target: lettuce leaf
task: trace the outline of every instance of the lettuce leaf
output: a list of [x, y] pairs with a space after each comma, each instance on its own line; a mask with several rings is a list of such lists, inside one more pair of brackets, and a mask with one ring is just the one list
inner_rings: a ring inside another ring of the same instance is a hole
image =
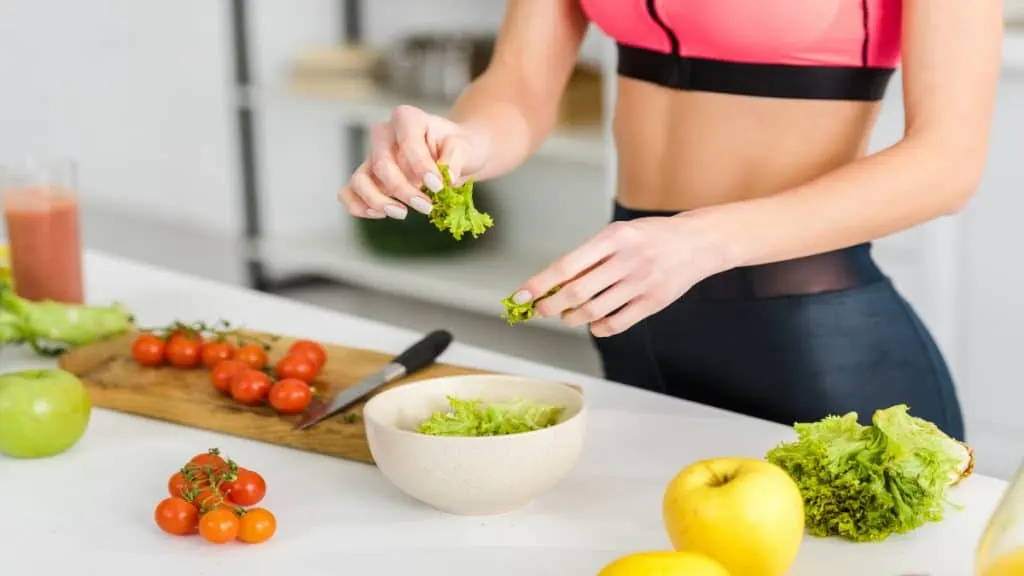
[[424, 434], [439, 436], [469, 436], [474, 437], [507, 435], [533, 431], [557, 424], [565, 408], [519, 400], [510, 402], [485, 404], [480, 400], [468, 400], [447, 396], [450, 410], [436, 412], [418, 426], [418, 431]]
[[444, 165], [438, 165], [443, 181], [443, 189], [435, 193], [424, 186], [420, 190], [431, 199], [433, 207], [428, 217], [437, 229], [441, 231], [449, 231], [456, 240], [461, 240], [466, 233], [470, 233], [476, 239], [494, 224], [493, 219], [489, 214], [479, 211], [476, 207], [473, 200], [473, 180], [470, 179], [460, 186], [454, 186], [448, 167]]
[[0, 346], [7, 344], [15, 344], [24, 341], [23, 329], [21, 321], [16, 315], [11, 312], [4, 309], [0, 308]]
[[807, 530], [814, 536], [837, 536], [856, 541], [881, 541], [893, 534], [907, 533], [927, 523], [942, 520], [948, 500], [946, 493], [948, 487], [970, 472], [973, 465], [973, 455], [969, 448], [946, 435], [932, 423], [910, 415], [907, 405], [897, 405], [874, 412], [871, 426], [860, 426], [856, 413], [828, 417], [816, 423], [799, 423], [794, 426], [798, 438], [795, 442], [783, 443], [767, 452], [767, 460], [783, 468], [796, 481], [804, 500]]
[[30, 301], [16, 295], [8, 283], [0, 283], [0, 344], [7, 344], [25, 342], [38, 354], [46, 356], [59, 355], [67, 346], [80, 346], [122, 334], [128, 330], [134, 321], [132, 314], [120, 304], [116, 303], [108, 306], [97, 306], [70, 304], [50, 300]]
[[501, 316], [510, 325], [528, 321], [535, 315], [536, 309], [536, 304], [542, 299], [552, 295], [559, 291], [560, 287], [556, 286], [551, 289], [545, 294], [539, 298], [522, 304], [515, 303], [513, 299], [514, 293], [503, 299], [502, 303], [505, 309]]

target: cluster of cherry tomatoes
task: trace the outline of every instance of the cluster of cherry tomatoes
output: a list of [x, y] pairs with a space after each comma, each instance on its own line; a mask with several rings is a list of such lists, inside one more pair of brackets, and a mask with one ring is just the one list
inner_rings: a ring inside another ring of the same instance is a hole
[[266, 483], [258, 473], [238, 466], [233, 460], [223, 458], [216, 448], [194, 457], [169, 479], [168, 486], [169, 496], [157, 505], [154, 516], [157, 525], [166, 533], [181, 536], [199, 534], [209, 543], [222, 544], [236, 540], [250, 544], [262, 543], [270, 539], [276, 531], [276, 519], [268, 509], [254, 506], [262, 500], [266, 491]]
[[301, 413], [307, 408], [313, 397], [312, 382], [320, 373], [327, 359], [326, 349], [318, 343], [310, 340], [298, 340], [291, 344], [284, 356], [270, 367], [267, 351], [271, 347], [266, 343], [233, 331], [198, 325], [186, 325], [177, 323], [167, 328], [143, 332], [133, 341], [132, 356], [135, 362], [144, 366], [158, 366], [166, 364], [183, 369], [202, 367], [210, 368], [212, 385], [219, 391], [246, 405], [258, 405], [268, 402], [281, 414]]

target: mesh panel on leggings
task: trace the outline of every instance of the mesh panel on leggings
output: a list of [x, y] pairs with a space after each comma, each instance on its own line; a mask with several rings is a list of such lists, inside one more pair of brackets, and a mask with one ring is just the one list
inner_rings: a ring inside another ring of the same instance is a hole
[[[885, 278], [871, 257], [871, 245], [866, 243], [839, 250], [781, 262], [737, 268], [712, 276], [699, 283], [683, 296], [683, 300], [734, 300], [768, 298], [793, 295], [803, 295], [850, 289], [876, 282]], [[614, 212], [615, 220], [631, 220], [645, 217], [670, 216], [675, 213], [665, 212], [633, 210], [616, 204]]]

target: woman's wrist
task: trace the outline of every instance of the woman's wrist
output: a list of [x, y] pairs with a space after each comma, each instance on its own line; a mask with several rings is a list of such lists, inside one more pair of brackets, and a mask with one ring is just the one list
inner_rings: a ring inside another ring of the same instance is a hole
[[694, 252], [694, 261], [703, 273], [707, 276], [726, 271], [743, 265], [744, 261], [740, 243], [732, 232], [734, 228], [730, 223], [730, 205], [726, 204], [682, 212], [672, 218], [677, 221], [681, 233], [687, 240], [687, 247]]
[[492, 140], [491, 132], [485, 124], [471, 121], [458, 122], [460, 134], [466, 141], [469, 156], [466, 160], [466, 165], [474, 167], [473, 173], [462, 176], [478, 178], [487, 171], [488, 160], [491, 154]]

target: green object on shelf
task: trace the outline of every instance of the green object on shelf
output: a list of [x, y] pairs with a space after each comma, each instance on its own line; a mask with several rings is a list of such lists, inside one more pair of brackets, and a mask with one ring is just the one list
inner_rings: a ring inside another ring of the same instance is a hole
[[[457, 241], [449, 232], [438, 230], [428, 217], [410, 209], [405, 220], [357, 218], [357, 229], [360, 240], [370, 250], [381, 255], [404, 256], [428, 256], [454, 254], [479, 246], [480, 242], [486, 242], [492, 235], [485, 235], [475, 240], [470, 234]], [[488, 191], [484, 185], [477, 184], [474, 199], [476, 205], [482, 210], [486, 209]]]

